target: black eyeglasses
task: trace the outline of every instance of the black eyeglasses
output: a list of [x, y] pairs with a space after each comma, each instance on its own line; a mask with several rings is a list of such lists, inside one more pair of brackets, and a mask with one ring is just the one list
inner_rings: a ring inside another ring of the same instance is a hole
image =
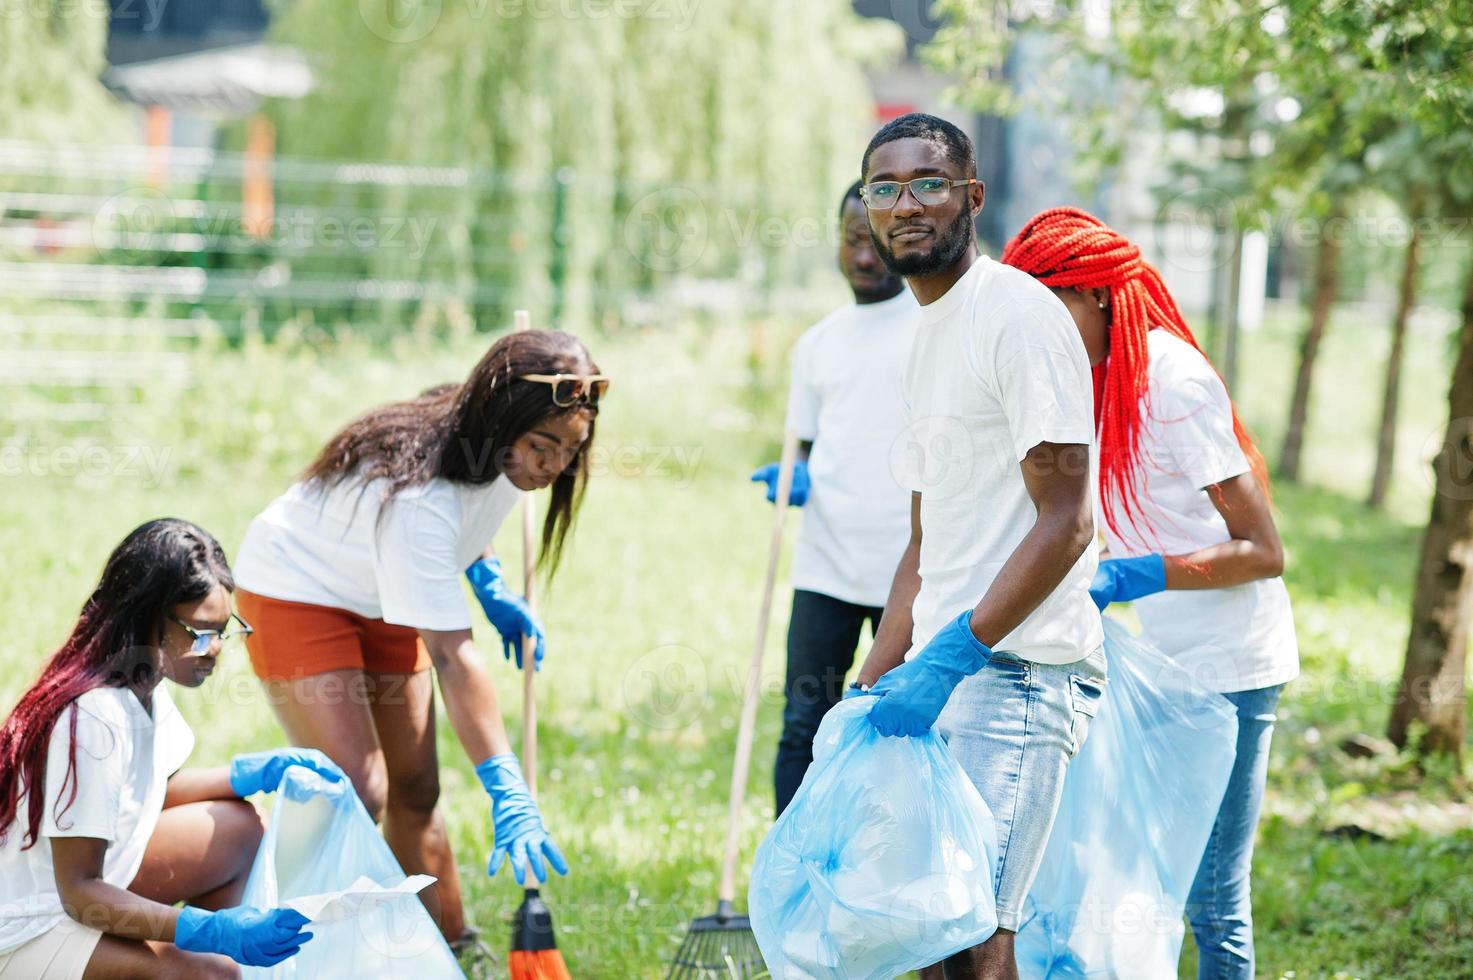
[[953, 188], [978, 183], [977, 179], [954, 180], [943, 177], [929, 176], [906, 181], [878, 181], [863, 185], [860, 190], [862, 201], [870, 210], [891, 210], [902, 196], [902, 188], [908, 187], [918, 204], [933, 206], [946, 203]]
[[168, 619], [188, 632], [193, 637], [189, 653], [195, 656], [205, 656], [217, 638], [221, 644], [251, 635], [255, 630], [236, 614], [232, 613], [230, 619], [239, 625], [234, 629], [227, 623], [225, 630], [200, 630], [169, 614]]
[[582, 402], [592, 407], [597, 407], [599, 400], [607, 391], [610, 381], [609, 377], [601, 374], [589, 375], [567, 374], [529, 374], [519, 376], [519, 380], [543, 383], [551, 385], [554, 404], [559, 407], [566, 408]]

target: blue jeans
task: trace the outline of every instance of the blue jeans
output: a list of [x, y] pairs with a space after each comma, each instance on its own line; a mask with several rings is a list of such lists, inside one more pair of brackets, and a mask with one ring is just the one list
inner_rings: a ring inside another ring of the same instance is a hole
[[997, 835], [995, 883], [999, 928], [1017, 932], [1028, 890], [1037, 875], [1060, 800], [1068, 763], [1082, 745], [1102, 696], [1107, 672], [1103, 648], [1070, 664], [1052, 665], [1023, 660], [999, 650], [982, 670], [959, 683], [938, 719], [936, 729], [993, 813]]
[[877, 628], [883, 609], [855, 604], [813, 591], [795, 590], [787, 640], [787, 664], [783, 726], [774, 767], [774, 783], [777, 814], [781, 814], [795, 794], [812, 760], [812, 742], [824, 714], [842, 698], [845, 677], [852, 664], [863, 624], [868, 618], [872, 631]]
[[1238, 726], [1236, 757], [1222, 803], [1188, 897], [1186, 911], [1198, 948], [1198, 980], [1252, 980], [1254, 973], [1250, 877], [1255, 834], [1263, 800], [1276, 707], [1283, 684], [1274, 687], [1224, 694], [1237, 710]]

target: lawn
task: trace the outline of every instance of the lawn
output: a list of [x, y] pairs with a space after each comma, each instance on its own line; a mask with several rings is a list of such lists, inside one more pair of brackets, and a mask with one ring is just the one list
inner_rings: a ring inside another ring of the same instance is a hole
[[[751, 645], [771, 512], [745, 475], [777, 451], [786, 345], [800, 324], [778, 322], [762, 330], [685, 326], [616, 335], [593, 344], [596, 359], [616, 380], [600, 421], [593, 484], [562, 571], [543, 595], [550, 644], [540, 684], [544, 815], [573, 870], [547, 889], [565, 954], [576, 977], [658, 977], [689, 919], [712, 908], [743, 667]], [[1256, 872], [1260, 975], [1307, 977], [1452, 977], [1473, 961], [1473, 833], [1463, 799], [1447, 780], [1424, 780], [1395, 759], [1352, 760], [1336, 747], [1350, 733], [1382, 731], [1403, 647], [1418, 528], [1429, 493], [1420, 457], [1444, 410], [1446, 344], [1432, 332], [1413, 334], [1393, 514], [1376, 516], [1361, 508], [1379, 388], [1380, 325], [1346, 322], [1329, 337], [1311, 427], [1306, 477], [1321, 488], [1278, 488], [1305, 669], [1284, 700]], [[485, 338], [409, 335], [387, 349], [311, 336], [205, 347], [195, 353], [196, 387], [150, 391], [135, 414], [115, 424], [85, 467], [63, 453], [64, 433], [47, 432], [7, 460], [0, 482], [0, 615], [9, 635], [0, 659], [0, 702], [9, 705], [66, 631], [110, 548], [136, 523], [165, 514], [198, 520], [234, 551], [251, 516], [286, 485], [324, 437], [360, 408], [463, 375]], [[483, 876], [490, 831], [486, 802], [456, 742], [441, 724], [442, 797], [467, 883], [471, 916], [499, 946], [521, 893], [510, 880]], [[234, 752], [282, 743], [243, 657], [179, 701], [197, 732], [196, 764], [224, 763]], [[1245, 340], [1243, 402], [1246, 418], [1274, 444], [1290, 378], [1294, 320], [1277, 319]], [[744, 837], [747, 858], [771, 819], [770, 763], [779, 723], [784, 577], [770, 637]], [[518, 678], [489, 641], [486, 647], [514, 732], [519, 730]], [[497, 547], [518, 568], [517, 521], [499, 536]]]

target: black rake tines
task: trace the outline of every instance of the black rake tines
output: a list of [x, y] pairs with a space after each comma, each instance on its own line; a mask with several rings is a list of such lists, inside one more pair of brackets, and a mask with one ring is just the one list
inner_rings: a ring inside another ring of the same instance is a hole
[[717, 914], [692, 921], [685, 939], [673, 960], [665, 980], [758, 980], [769, 976], [747, 917], [732, 914], [729, 907], [719, 908]]

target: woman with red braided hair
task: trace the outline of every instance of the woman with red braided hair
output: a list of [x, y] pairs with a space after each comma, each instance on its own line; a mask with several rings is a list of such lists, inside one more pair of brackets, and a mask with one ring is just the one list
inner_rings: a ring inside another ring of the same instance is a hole
[[1253, 950], [1249, 883], [1253, 843], [1266, 778], [1269, 747], [1280, 690], [1299, 670], [1291, 606], [1282, 579], [1283, 549], [1271, 514], [1264, 461], [1238, 416], [1220, 377], [1198, 346], [1158, 271], [1143, 259], [1138, 247], [1091, 215], [1076, 208], [1056, 208], [1036, 214], [1006, 247], [1001, 261], [1029, 273], [1054, 291], [1075, 318], [1092, 366], [1099, 462], [1099, 499], [1109, 557], [1100, 564], [1090, 590], [1101, 610], [1112, 601], [1135, 601], [1146, 639], [1187, 668], [1202, 685], [1225, 695], [1236, 707], [1239, 725], [1236, 757], [1229, 783], [1189, 896], [1186, 910], [1199, 948], [1199, 978], [1252, 978]]

